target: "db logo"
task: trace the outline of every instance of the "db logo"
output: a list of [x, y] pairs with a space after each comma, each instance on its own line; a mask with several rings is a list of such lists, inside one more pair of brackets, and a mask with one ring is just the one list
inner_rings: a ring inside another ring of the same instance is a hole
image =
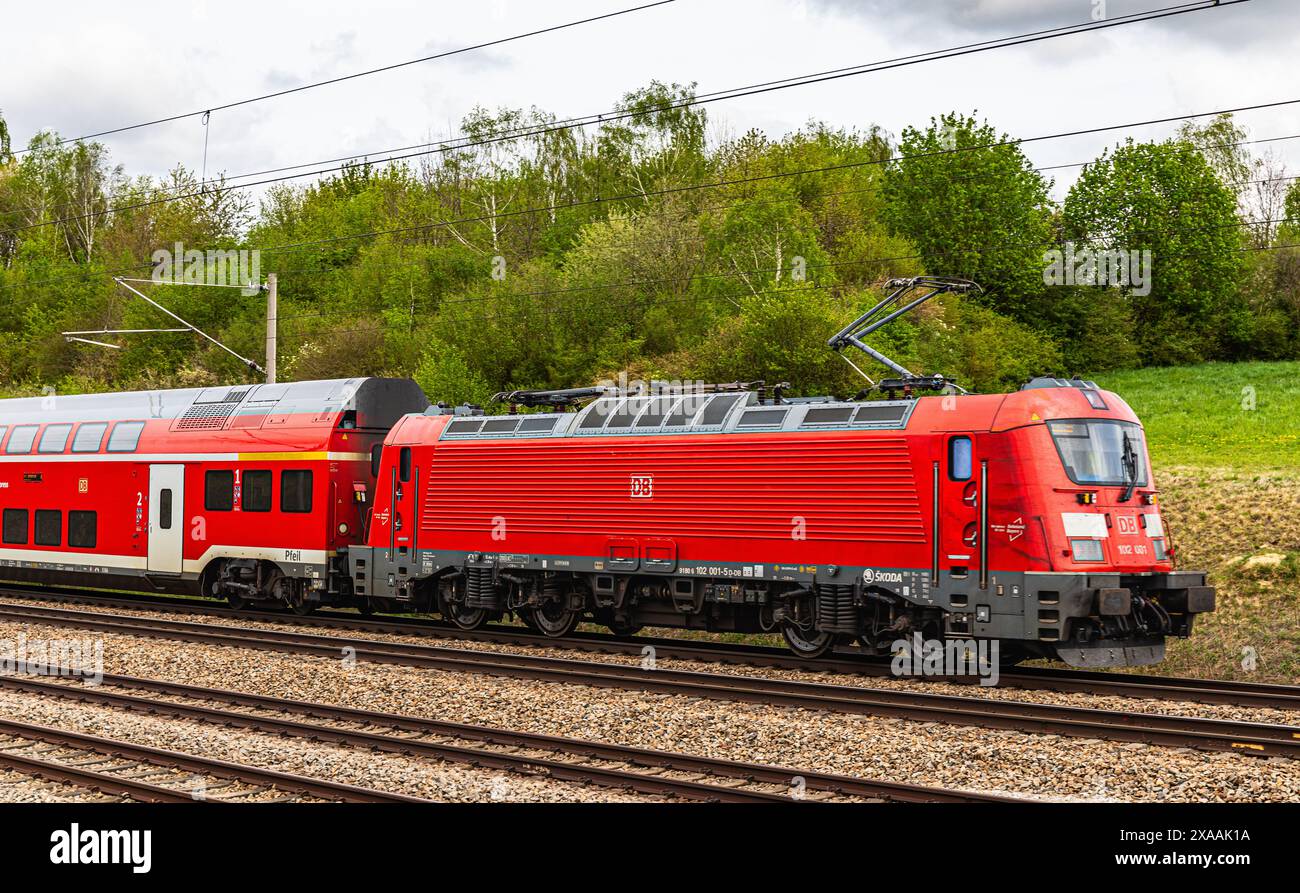
[[1131, 536], [1139, 534], [1137, 518], [1132, 515], [1117, 515], [1116, 519], [1118, 534]]
[[653, 476], [648, 474], [635, 474], [630, 476], [630, 494], [631, 498], [643, 498], [648, 499], [653, 497]]

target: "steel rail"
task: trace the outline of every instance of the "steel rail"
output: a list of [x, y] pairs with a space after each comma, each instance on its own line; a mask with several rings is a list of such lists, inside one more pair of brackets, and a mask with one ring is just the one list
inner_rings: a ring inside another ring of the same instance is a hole
[[1250, 755], [1300, 757], [1300, 727], [1207, 718], [1127, 712], [1029, 702], [869, 688], [635, 666], [532, 655], [480, 651], [312, 634], [298, 631], [276, 631], [53, 608], [0, 604], [0, 618], [89, 629], [103, 632], [339, 658], [346, 653], [359, 660], [449, 671], [690, 696], [711, 699], [899, 718], [1016, 731], [1245, 753]]
[[663, 778], [636, 772], [541, 759], [364, 730], [343, 728], [103, 690], [106, 686], [396, 730], [456, 738], [490, 746], [535, 749], [571, 756], [621, 762], [647, 769], [699, 773], [745, 783], [775, 784], [787, 788], [800, 779], [808, 791], [904, 802], [1024, 802], [1023, 798], [938, 788], [751, 763], [542, 734], [521, 732], [454, 722], [128, 676], [104, 676], [99, 686], [45, 681], [26, 675], [0, 675], [0, 687], [159, 715], [196, 720], [383, 751], [423, 755], [480, 766], [523, 772], [543, 771], [558, 778], [611, 787], [724, 802], [790, 802], [791, 793], [756, 792], [714, 783]]
[[[366, 803], [401, 802], [432, 802], [422, 798], [261, 768], [52, 727], [26, 723], [0, 716], [0, 734], [119, 757], [168, 768], [181, 769], [225, 779], [300, 793], [329, 800]], [[143, 783], [107, 773], [99, 773], [62, 763], [36, 760], [6, 751], [0, 751], [0, 760], [9, 759], [15, 763], [25, 761], [36, 769], [35, 762], [56, 767], [71, 781], [71, 774], [78, 773], [89, 783], [108, 778], [120, 783], [136, 786], [143, 795], [155, 794], [168, 802], [193, 802], [197, 799], [190, 792]], [[171, 791], [165, 796], [161, 791]]]
[[[339, 611], [319, 612], [306, 616], [274, 611], [234, 610], [217, 601], [120, 592], [102, 596], [90, 590], [32, 588], [0, 584], [0, 596], [46, 600], [57, 602], [198, 614], [289, 625], [323, 627], [401, 635], [604, 653], [641, 655], [647, 646], [654, 648], [657, 658], [700, 662], [893, 678], [888, 659], [843, 651], [833, 652], [834, 656], [812, 661], [797, 657], [780, 647], [649, 636], [622, 637], [582, 632], [556, 638], [499, 624], [468, 631], [437, 620], [418, 618], [377, 619]], [[1133, 673], [1038, 667], [1002, 668], [999, 677], [999, 687], [1192, 702], [1243, 707], [1300, 711], [1300, 686], [1242, 681], [1142, 675]], [[927, 681], [974, 684], [979, 680], [972, 677], [927, 677]]]

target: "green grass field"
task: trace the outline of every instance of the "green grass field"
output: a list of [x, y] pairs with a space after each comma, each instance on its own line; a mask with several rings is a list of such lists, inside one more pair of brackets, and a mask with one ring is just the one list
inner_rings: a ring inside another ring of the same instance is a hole
[[1236, 364], [1211, 363], [1193, 367], [1154, 368], [1107, 373], [1096, 377], [1098, 385], [1122, 395], [1138, 415], [1146, 430], [1153, 463], [1157, 466], [1194, 466], [1233, 469], [1241, 472], [1300, 470], [1300, 362], [1257, 362]]

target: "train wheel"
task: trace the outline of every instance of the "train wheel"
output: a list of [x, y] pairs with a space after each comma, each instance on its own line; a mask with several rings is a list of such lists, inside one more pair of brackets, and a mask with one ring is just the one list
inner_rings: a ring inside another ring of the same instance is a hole
[[630, 637], [635, 635], [643, 629], [643, 625], [625, 621], [614, 620], [609, 622], [607, 626], [616, 637]]
[[816, 659], [825, 655], [834, 646], [836, 638], [835, 634], [827, 632], [817, 632], [810, 634], [790, 623], [784, 623], [782, 627], [782, 633], [790, 649], [799, 657], [807, 659]]
[[232, 591], [227, 594], [226, 600], [230, 608], [237, 611], [244, 609], [247, 605], [247, 601], [243, 596]]
[[466, 630], [473, 630], [483, 625], [488, 619], [488, 610], [483, 608], [468, 608], [462, 603], [451, 603], [440, 595], [438, 599], [438, 610], [442, 617], [461, 629]]
[[562, 637], [571, 633], [580, 621], [580, 612], [566, 608], [559, 602], [549, 601], [530, 611], [529, 625], [549, 637]]
[[312, 602], [307, 602], [303, 601], [290, 605], [290, 609], [295, 615], [302, 616], [306, 616], [312, 613], [316, 610], [317, 604]]

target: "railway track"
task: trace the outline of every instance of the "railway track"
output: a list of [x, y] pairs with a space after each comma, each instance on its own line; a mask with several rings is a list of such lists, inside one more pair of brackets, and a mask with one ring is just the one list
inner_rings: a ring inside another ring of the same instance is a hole
[[245, 801], [271, 794], [273, 803], [305, 797], [324, 801], [370, 803], [427, 802], [421, 798], [272, 770], [45, 726], [0, 718], [0, 765], [48, 781], [68, 783], [106, 794], [144, 802]]
[[466, 650], [432, 645], [384, 642], [344, 636], [325, 636], [294, 630], [267, 630], [40, 606], [0, 604], [0, 619], [51, 624], [112, 633], [339, 658], [345, 648], [358, 660], [442, 670], [809, 709], [890, 717], [1034, 733], [1233, 752], [1259, 756], [1300, 757], [1300, 727], [1204, 718], [1114, 711], [1089, 708], [794, 681], [573, 660], [546, 656]]
[[[319, 612], [304, 617], [285, 612], [244, 610], [234, 611], [220, 602], [137, 593], [115, 593], [101, 596], [88, 591], [2, 585], [0, 595], [57, 602], [223, 616], [261, 622], [499, 644], [584, 651], [596, 653], [641, 655], [647, 647], [653, 648], [657, 658], [710, 663], [893, 678], [888, 661], [845, 650], [815, 662], [796, 658], [783, 648], [663, 637], [638, 636], [625, 638], [583, 632], [555, 639], [517, 628], [495, 625], [468, 632], [434, 620], [414, 618], [368, 618], [341, 611]], [[1191, 702], [1210, 704], [1300, 711], [1300, 686], [1038, 667], [1003, 668], [999, 677], [999, 687]], [[973, 678], [928, 676], [927, 680], [974, 684]]]
[[[557, 779], [643, 793], [719, 802], [783, 802], [820, 795], [904, 802], [1024, 802], [1020, 798], [867, 779], [494, 728], [126, 676], [106, 676], [94, 687], [22, 676], [0, 675], [0, 687], [144, 713], [205, 722], [392, 753], [410, 754], [518, 773], [543, 773]], [[145, 692], [162, 698], [137, 695], [129, 691]]]

